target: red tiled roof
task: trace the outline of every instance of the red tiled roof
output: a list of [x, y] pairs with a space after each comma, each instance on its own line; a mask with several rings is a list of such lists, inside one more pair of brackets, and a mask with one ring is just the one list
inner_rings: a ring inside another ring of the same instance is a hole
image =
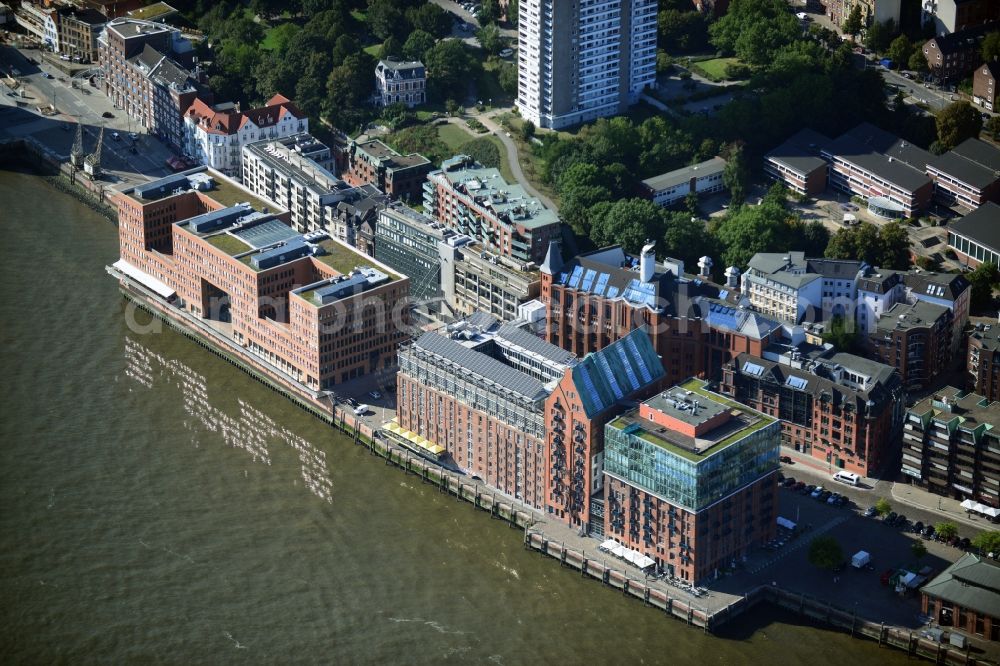
[[300, 118], [304, 116], [293, 103], [283, 96], [279, 94], [272, 97], [265, 106], [242, 113], [235, 111], [218, 112], [200, 99], [196, 99], [185, 112], [185, 116], [195, 118], [201, 128], [210, 133], [227, 135], [234, 134], [251, 122], [258, 127], [269, 127], [277, 123], [288, 114], [296, 118]]

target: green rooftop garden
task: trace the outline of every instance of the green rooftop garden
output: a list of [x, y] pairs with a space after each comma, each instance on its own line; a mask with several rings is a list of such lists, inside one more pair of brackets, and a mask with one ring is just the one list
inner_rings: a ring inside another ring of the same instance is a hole
[[253, 248], [241, 240], [227, 233], [223, 233], [213, 236], [206, 239], [211, 245], [227, 253], [232, 256], [249, 251]]
[[[687, 460], [697, 463], [703, 460], [708, 456], [736, 442], [774, 422], [772, 418], [749, 409], [745, 406], [705, 389], [703, 380], [693, 379], [680, 386], [685, 390], [689, 390], [711, 400], [738, 410], [756, 420], [752, 423], [738, 430], [724, 439], [704, 449], [699, 453], [689, 450], [651, 432], [644, 430], [639, 430], [635, 434], [642, 439]], [[623, 429], [635, 422], [632, 418], [625, 416], [620, 416], [609, 424], [614, 428]]]
[[332, 268], [340, 274], [345, 275], [349, 273], [356, 267], [370, 267], [387, 273], [392, 280], [399, 277], [379, 266], [365, 255], [332, 240], [326, 240], [318, 243], [327, 253], [320, 255], [316, 255], [314, 258]]
[[147, 6], [127, 13], [131, 18], [143, 20], [151, 20], [155, 18], [159, 18], [176, 13], [177, 10], [164, 2], [158, 2]]
[[215, 179], [215, 186], [212, 190], [202, 193], [226, 207], [230, 207], [239, 203], [247, 202], [257, 210], [262, 212], [265, 208], [274, 213], [275, 205], [264, 201], [256, 197], [248, 191], [231, 183]]

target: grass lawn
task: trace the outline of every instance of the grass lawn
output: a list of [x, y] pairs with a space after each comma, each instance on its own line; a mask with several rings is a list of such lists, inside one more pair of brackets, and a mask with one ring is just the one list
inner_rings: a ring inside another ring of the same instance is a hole
[[730, 64], [735, 64], [739, 63], [739, 59], [730, 57], [731, 58], [715, 58], [698, 62], [691, 65], [692, 70], [714, 81], [721, 81], [726, 80], [726, 67]]
[[382, 45], [380, 43], [376, 43], [363, 48], [363, 51], [375, 58], [378, 58], [381, 50]]
[[502, 61], [490, 57], [483, 65], [482, 73], [478, 79], [476, 87], [477, 91], [477, 98], [485, 104], [489, 104], [491, 99], [494, 106], [499, 106], [504, 103], [512, 101], [510, 97], [503, 89], [500, 84], [498, 79], [499, 69], [502, 65]]
[[499, 169], [504, 179], [509, 183], [515, 183], [516, 181], [511, 170], [507, 156], [507, 152], [505, 147], [498, 137], [488, 134], [474, 134], [455, 124], [449, 123], [438, 126], [438, 135], [442, 142], [453, 152], [458, 152], [462, 145], [476, 138], [486, 138], [498, 148], [500, 155], [500, 165]]
[[254, 248], [252, 248], [241, 240], [227, 233], [224, 233], [207, 238], [208, 242], [213, 246], [227, 253], [232, 256], [249, 251]]

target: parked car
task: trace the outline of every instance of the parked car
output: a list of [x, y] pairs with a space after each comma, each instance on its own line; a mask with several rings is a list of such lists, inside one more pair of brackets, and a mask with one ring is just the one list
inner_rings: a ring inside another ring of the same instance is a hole
[[810, 491], [810, 496], [815, 499], [819, 497], [825, 490], [820, 486], [815, 486], [811, 492]]
[[874, 506], [870, 506], [864, 511], [863, 516], [866, 517], [873, 517], [877, 514], [877, 510]]
[[909, 520], [904, 515], [900, 515], [896, 517], [895, 526], [905, 529]]
[[935, 532], [935, 529], [933, 525], [927, 525], [923, 530], [922, 534], [924, 538], [928, 539], [932, 538]]
[[120, 138], [120, 134], [117, 132], [112, 132], [112, 136], [111, 134], [113, 140], [118, 141]]
[[796, 485], [796, 480], [792, 477], [787, 477], [784, 482], [784, 486], [787, 487], [792, 487]]
[[358, 416], [366, 415], [370, 408], [365, 404], [361, 404], [354, 409], [354, 414]]
[[832, 492], [828, 490], [823, 490], [820, 494], [816, 499], [820, 502], [825, 503], [829, 498], [832, 494]]
[[134, 132], [129, 132], [129, 136], [131, 140], [136, 141], [138, 138], [138, 134]]
[[780, 456], [780, 458], [779, 459], [781, 463], [788, 464], [792, 464], [792, 460], [790, 456]]
[[102, 113], [102, 117], [105, 118], [114, 118], [114, 116], [111, 112], [107, 111], [106, 111]]
[[913, 532], [917, 534], [920, 534], [924, 528], [924, 523], [923, 525], [922, 521], [918, 521], [914, 523], [913, 528]]
[[800, 492], [804, 495], [811, 495], [815, 489], [817, 487], [811, 484], [807, 484]]
[[962, 537], [959, 542], [959, 547], [964, 550], [968, 550], [971, 546], [971, 540], [967, 537]]
[[849, 505], [851, 501], [847, 496], [841, 495], [838, 499], [837, 506], [841, 507], [845, 507]]
[[805, 482], [801, 481], [800, 481], [795, 484], [795, 485], [793, 489], [797, 492], [801, 492], [806, 486]]
[[841, 496], [838, 494], [834, 493], [830, 495], [830, 496], [827, 500], [827, 504], [832, 505], [836, 505], [839, 500]]
[[357, 407], [358, 403], [356, 399], [352, 398], [347, 398], [346, 401], [347, 404], [353, 407]]
[[884, 522], [890, 526], [894, 524], [898, 514], [891, 512], [884, 517]]
[[499, 55], [503, 58], [507, 58], [512, 56], [514, 52], [512, 49], [508, 48], [504, 48], [504, 49], [500, 51]]
[[377, 400], [382, 398], [382, 394], [379, 392], [374, 390], [368, 393], [368, 395], [374, 399]]

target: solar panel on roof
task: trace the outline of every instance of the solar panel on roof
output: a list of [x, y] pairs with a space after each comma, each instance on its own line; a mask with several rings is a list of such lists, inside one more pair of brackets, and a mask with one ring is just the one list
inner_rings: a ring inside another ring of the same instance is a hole
[[593, 283], [596, 273], [593, 269], [588, 269], [584, 275], [583, 280], [581, 284], [581, 290], [585, 291], [589, 291]]
[[584, 385], [592, 401], [596, 407], [596, 411], [601, 411], [604, 406], [599, 393], [598, 393], [591, 377], [590, 376], [586, 366], [581, 364], [579, 368], [581, 376], [583, 379]]
[[602, 273], [598, 278], [595, 288], [593, 293], [597, 295], [603, 295], [604, 290], [607, 285], [610, 275], [606, 273]]
[[575, 289], [578, 285], [582, 276], [583, 271], [583, 267], [578, 265], [574, 269], [570, 277], [568, 282], [568, 286]]
[[728, 290], [721, 290], [719, 294], [719, 298], [724, 299], [728, 298]]
[[622, 389], [618, 383], [614, 373], [609, 364], [605, 353], [600, 352], [595, 355], [597, 363], [602, 371], [616, 398], [622, 398], [624, 395]]
[[569, 274], [565, 272], [560, 272], [559, 277], [558, 283], [564, 285], [566, 284], [568, 280]]
[[613, 298], [617, 297], [619, 293], [619, 289], [614, 286], [610, 286], [607, 290], [607, 298]]
[[645, 383], [649, 383], [652, 379], [651, 374], [644, 361], [635, 342], [634, 337], [630, 335], [625, 338], [628, 346], [636, 362]]
[[746, 362], [743, 367], [743, 372], [750, 375], [755, 376], [760, 376], [764, 373], [764, 368], [757, 364], [750, 362]]
[[631, 386], [633, 391], [637, 390], [641, 386], [636, 375], [632, 364], [627, 357], [624, 346], [620, 345], [615, 345], [616, 349], [624, 367]]

